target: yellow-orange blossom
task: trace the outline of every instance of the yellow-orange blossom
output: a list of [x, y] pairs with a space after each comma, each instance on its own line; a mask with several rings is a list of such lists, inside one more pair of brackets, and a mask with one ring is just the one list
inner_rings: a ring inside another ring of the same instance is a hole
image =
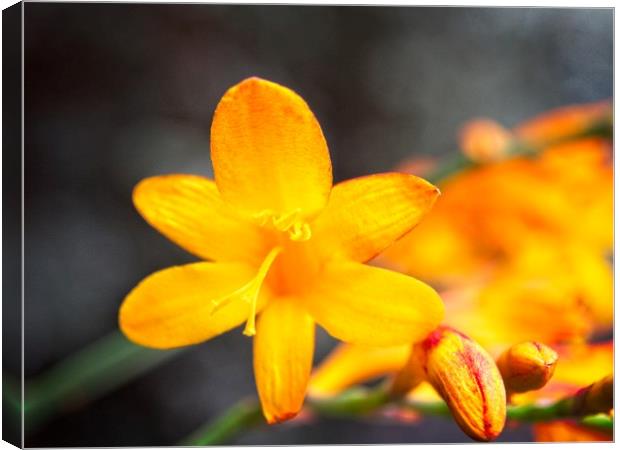
[[252, 77], [229, 89], [216, 109], [211, 130], [211, 155], [216, 181], [189, 175], [158, 176], [141, 181], [134, 191], [134, 204], [143, 217], [163, 234], [198, 257], [216, 262], [200, 262], [161, 270], [144, 279], [126, 298], [119, 312], [120, 329], [134, 342], [150, 347], [170, 348], [202, 342], [246, 322], [244, 333], [254, 337], [254, 373], [265, 417], [271, 423], [292, 418], [302, 406], [312, 363], [315, 321], [335, 337], [347, 342], [377, 345], [405, 344], [423, 339], [443, 318], [443, 304], [435, 291], [424, 283], [404, 275], [363, 264], [415, 226], [433, 204], [439, 192], [433, 185], [415, 176], [393, 173], [365, 176], [332, 186], [331, 164], [328, 149], [318, 122], [302, 98], [285, 87]]

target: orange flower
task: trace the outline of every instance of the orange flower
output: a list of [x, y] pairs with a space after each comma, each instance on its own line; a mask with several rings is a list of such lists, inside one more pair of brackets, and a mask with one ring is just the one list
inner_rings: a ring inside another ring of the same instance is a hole
[[331, 163], [321, 128], [303, 99], [287, 88], [252, 77], [229, 89], [216, 109], [211, 130], [211, 153], [216, 181], [189, 175], [158, 176], [141, 181], [134, 191], [134, 204], [143, 217], [161, 233], [200, 258], [214, 260], [165, 269], [145, 278], [126, 298], [120, 310], [120, 328], [132, 341], [149, 347], [168, 348], [200, 343], [246, 322], [244, 333], [254, 337], [254, 369], [258, 392], [268, 422], [273, 423], [293, 417], [302, 406], [312, 363], [315, 321], [340, 340], [364, 344], [393, 345], [419, 341], [441, 321], [444, 308], [437, 293], [427, 285], [404, 275], [363, 264], [413, 227], [432, 206], [439, 190], [420, 178], [394, 172], [358, 178], [332, 186]]
[[[485, 335], [503, 345], [530, 339], [551, 343], [583, 339], [593, 331], [609, 329], [613, 319], [613, 279], [608, 257], [613, 243], [613, 174], [610, 162], [610, 140], [591, 137], [569, 141], [567, 137], [582, 133], [611, 118], [608, 103], [569, 108], [541, 117], [514, 130], [510, 146], [522, 141], [541, 150], [536, 156], [514, 158], [473, 168], [446, 179], [441, 186], [443, 195], [423, 223], [380, 256], [380, 263], [433, 283], [443, 291], [466, 291], [467, 305], [458, 307], [465, 315], [449, 314], [446, 320], [485, 345], [492, 343]], [[487, 123], [470, 126], [464, 146], [498, 143], [500, 131]], [[538, 326], [547, 317], [554, 318]]]
[[592, 329], [592, 315], [576, 293], [573, 281], [561, 273], [545, 275], [519, 272], [509, 267], [500, 271], [483, 286], [476, 286], [468, 291], [455, 287], [452, 291], [442, 293], [447, 309], [446, 323], [464, 331], [495, 354], [508, 346], [521, 341], [532, 340], [550, 344], [565, 342], [581, 342]]
[[514, 131], [518, 138], [533, 146], [540, 147], [563, 140], [568, 136], [582, 133], [586, 134], [591, 129], [601, 124], [612, 120], [612, 108], [610, 103], [605, 101], [583, 105], [574, 105], [558, 108], [540, 115], [519, 125]]

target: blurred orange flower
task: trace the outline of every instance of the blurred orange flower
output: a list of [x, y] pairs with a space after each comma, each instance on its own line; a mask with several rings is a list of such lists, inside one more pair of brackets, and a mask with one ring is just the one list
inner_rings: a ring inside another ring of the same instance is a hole
[[514, 133], [523, 141], [530, 145], [537, 147], [545, 146], [565, 140], [567, 136], [582, 135], [586, 136], [594, 129], [603, 124], [612, 120], [613, 111], [610, 103], [606, 101], [596, 102], [596, 103], [566, 106], [551, 110], [521, 124], [514, 129]]
[[137, 209], [150, 224], [174, 242], [203, 259], [214, 260], [165, 269], [149, 276], [128, 294], [119, 312], [120, 327], [127, 337], [138, 344], [162, 349], [200, 343], [246, 322], [244, 333], [254, 337], [254, 369], [258, 392], [267, 421], [271, 423], [291, 418], [301, 409], [312, 364], [315, 321], [335, 337], [350, 342], [379, 345], [405, 344], [423, 339], [443, 318], [443, 305], [437, 293], [427, 285], [408, 276], [363, 264], [413, 227], [432, 206], [438, 194], [437, 188], [416, 176], [392, 173], [357, 178], [332, 187], [331, 164], [328, 149], [318, 122], [304, 100], [288, 88], [253, 77], [229, 89], [217, 106], [211, 130], [211, 152], [216, 182], [190, 174], [151, 177], [137, 184], [133, 198]]
[[[444, 300], [456, 303], [454, 309], [463, 314], [447, 314], [447, 323], [461, 329], [485, 345], [510, 343], [531, 339], [552, 343], [582, 340], [594, 331], [609, 329], [613, 318], [613, 277], [608, 259], [612, 249], [613, 231], [613, 174], [610, 162], [611, 144], [609, 139], [587, 136], [589, 130], [610, 119], [611, 109], [608, 103], [558, 109], [513, 129], [510, 146], [530, 146], [540, 150], [535, 155], [514, 158], [478, 166], [450, 177], [441, 184], [443, 195], [423, 223], [380, 256], [379, 262], [430, 282], [445, 293]], [[462, 144], [471, 153], [479, 146], [487, 154], [489, 145], [502, 141], [507, 135], [487, 123], [477, 123], [466, 128]]]
[[560, 421], [544, 422], [538, 423], [533, 425], [534, 439], [539, 442], [613, 442], [613, 433], [609, 433], [579, 424], [572, 420], [562, 420]]
[[[545, 403], [557, 400], [568, 395], [574, 395], [584, 387], [596, 382], [613, 373], [614, 364], [613, 353], [613, 342], [609, 341], [595, 344], [566, 346], [558, 348], [559, 356], [556, 372], [550, 382], [541, 390], [517, 395], [513, 397], [513, 401], [518, 404], [522, 404], [534, 402]], [[535, 440], [543, 442], [604, 441], [613, 441], [613, 433], [578, 424], [571, 420], [557, 420], [544, 423], [538, 423], [534, 425], [534, 432]]]

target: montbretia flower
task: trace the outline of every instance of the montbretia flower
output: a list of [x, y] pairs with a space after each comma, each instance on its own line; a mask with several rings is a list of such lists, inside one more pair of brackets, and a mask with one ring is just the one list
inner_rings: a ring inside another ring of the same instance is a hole
[[[466, 434], [476, 440], [487, 441], [495, 439], [502, 432], [506, 418], [506, 392], [500, 373], [493, 359], [480, 345], [461, 333], [449, 327], [441, 326], [434, 331], [423, 341], [414, 345], [409, 362], [402, 372], [416, 384], [425, 379], [430, 383], [445, 401], [457, 423]], [[400, 373], [395, 380], [399, 381]]]
[[331, 164], [328, 149], [318, 122], [304, 100], [288, 88], [252, 77], [229, 89], [216, 108], [211, 130], [211, 154], [216, 182], [193, 175], [172, 175], [149, 178], [136, 185], [133, 198], [137, 209], [148, 222], [166, 236], [200, 258], [216, 262], [197, 262], [156, 272], [141, 282], [126, 298], [120, 310], [120, 327], [129, 339], [139, 344], [162, 349], [200, 343], [246, 322], [244, 334], [254, 336], [254, 369], [258, 392], [267, 421], [273, 423], [293, 417], [302, 406], [312, 362], [315, 322], [342, 341], [378, 345], [403, 344], [420, 340], [441, 322], [444, 307], [437, 293], [427, 285], [408, 276], [363, 264], [414, 227], [431, 207], [439, 193], [438, 188], [415, 176], [393, 173], [366, 176], [332, 186]]
[[497, 360], [497, 364], [505, 384], [507, 392], [524, 392], [541, 389], [552, 378], [558, 359], [558, 355], [554, 350], [543, 344], [533, 341], [529, 341], [514, 345], [501, 354]]
[[[611, 107], [609, 103], [567, 107], [545, 114], [508, 131], [489, 122], [472, 123], [462, 137], [461, 147], [479, 162], [494, 155], [501, 160], [488, 164], [480, 164], [441, 181], [442, 196], [422, 224], [383, 253], [379, 260], [384, 266], [397, 269], [447, 290], [477, 290], [467, 311], [471, 311], [472, 323], [468, 326], [463, 315], [448, 314], [449, 322], [483, 344], [489, 343], [481, 335], [496, 326], [503, 335], [501, 339], [492, 331], [495, 342], [503, 345], [533, 339], [552, 345], [585, 338], [593, 332], [608, 330], [613, 322], [613, 274], [609, 259], [613, 246], [613, 168], [611, 162], [612, 140], [599, 130], [596, 138], [592, 133], [600, 123], [611, 129]], [[501, 158], [508, 149], [521, 146], [536, 151], [527, 156]]]

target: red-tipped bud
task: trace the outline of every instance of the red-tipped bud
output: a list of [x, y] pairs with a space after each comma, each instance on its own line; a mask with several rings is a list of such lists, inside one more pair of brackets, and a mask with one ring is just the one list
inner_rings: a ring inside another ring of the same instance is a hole
[[558, 357], [557, 353], [548, 346], [534, 342], [526, 342], [514, 345], [504, 352], [497, 360], [497, 365], [503, 378], [507, 391], [517, 393], [540, 389], [546, 385], [554, 373]]
[[600, 413], [608, 413], [613, 407], [613, 375], [609, 375], [604, 378], [581, 390], [575, 395], [574, 411], [576, 414], [585, 415]]
[[422, 342], [413, 346], [412, 361], [418, 361], [427, 379], [447, 403], [457, 423], [465, 433], [474, 439], [482, 441], [489, 441], [495, 439], [503, 429], [506, 417], [506, 394], [501, 375], [493, 359], [480, 345], [461, 333], [448, 327], [439, 327]]

